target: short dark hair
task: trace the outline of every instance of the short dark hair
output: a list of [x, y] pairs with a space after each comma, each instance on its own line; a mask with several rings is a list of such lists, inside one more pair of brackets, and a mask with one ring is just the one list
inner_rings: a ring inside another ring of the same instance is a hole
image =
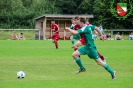
[[73, 18], [79, 20], [80, 18], [81, 17], [77, 16]]
[[80, 17], [80, 22], [83, 22], [85, 25], [86, 21], [86, 18], [82, 17]]
[[51, 20], [51, 21], [55, 21], [53, 17]]

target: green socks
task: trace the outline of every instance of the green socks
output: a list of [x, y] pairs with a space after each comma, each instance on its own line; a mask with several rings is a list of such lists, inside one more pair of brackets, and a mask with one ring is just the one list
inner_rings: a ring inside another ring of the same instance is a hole
[[74, 41], [74, 40], [71, 40], [72, 44], [76, 43]]
[[105, 63], [104, 67], [110, 74], [114, 74], [114, 71], [106, 64]]
[[[76, 58], [75, 60], [78, 65], [80, 68], [80, 69], [84, 69], [84, 67], [80, 59], [81, 58]], [[114, 71], [106, 64], [105, 63], [104, 67], [110, 74], [114, 74]]]
[[81, 58], [76, 58], [75, 60], [78, 65], [79, 65], [80, 69], [84, 69], [84, 67], [80, 59]]

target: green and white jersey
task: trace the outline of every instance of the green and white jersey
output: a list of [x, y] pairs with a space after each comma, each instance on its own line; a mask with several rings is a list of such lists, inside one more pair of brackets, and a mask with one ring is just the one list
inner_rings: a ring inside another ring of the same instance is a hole
[[93, 32], [95, 28], [95, 25], [89, 25], [89, 28], [90, 26]]
[[72, 24], [70, 28], [71, 29], [73, 30], [75, 25], [76, 24]]
[[80, 34], [83, 34], [84, 36], [85, 44], [86, 48], [96, 47], [95, 46], [93, 36], [92, 30], [93, 31], [95, 28], [95, 26], [89, 26], [85, 25], [85, 26], [78, 30], [76, 31]]
[[[88, 25], [91, 27], [92, 31], [96, 30], [95, 29], [95, 25]], [[92, 34], [92, 39], [94, 39], [95, 40], [97, 36], [97, 35]]]

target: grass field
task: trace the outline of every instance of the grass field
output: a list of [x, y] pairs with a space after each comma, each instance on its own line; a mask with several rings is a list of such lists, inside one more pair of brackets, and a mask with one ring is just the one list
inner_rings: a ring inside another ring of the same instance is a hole
[[[94, 61], [94, 60], [90, 59], [86, 56], [81, 56], [82, 60], [83, 63], [87, 70], [87, 71], [80, 74], [75, 74], [75, 71], [79, 69], [79, 68], [71, 56], [73, 50], [71, 47], [71, 42], [69, 41], [59, 41], [59, 48], [60, 49], [56, 50], [53, 43], [49, 40], [45, 41], [31, 40], [19, 41], [5, 40], [1, 40], [0, 43], [0, 88], [133, 88], [133, 41], [126, 40], [118, 41], [95, 41], [98, 51], [100, 51], [103, 55], [107, 57], [107, 62], [110, 67], [117, 71], [117, 76], [116, 80], [113, 81], [110, 74], [102, 67], [97, 65]], [[21, 70], [23, 70], [26, 74], [25, 78], [23, 79], [19, 79], [17, 78], [16, 73]]]

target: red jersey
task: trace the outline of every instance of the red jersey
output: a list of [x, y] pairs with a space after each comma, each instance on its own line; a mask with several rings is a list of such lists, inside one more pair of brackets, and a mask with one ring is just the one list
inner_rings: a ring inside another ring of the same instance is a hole
[[74, 30], [77, 30], [81, 28], [79, 25], [75, 25], [74, 28]]
[[57, 24], [51, 24], [52, 33], [57, 34], [59, 34], [59, 28]]
[[[74, 30], [77, 30], [82, 28], [78, 25], [75, 25], [74, 28]], [[81, 38], [83, 38], [85, 36], [82, 34], [80, 34]]]

